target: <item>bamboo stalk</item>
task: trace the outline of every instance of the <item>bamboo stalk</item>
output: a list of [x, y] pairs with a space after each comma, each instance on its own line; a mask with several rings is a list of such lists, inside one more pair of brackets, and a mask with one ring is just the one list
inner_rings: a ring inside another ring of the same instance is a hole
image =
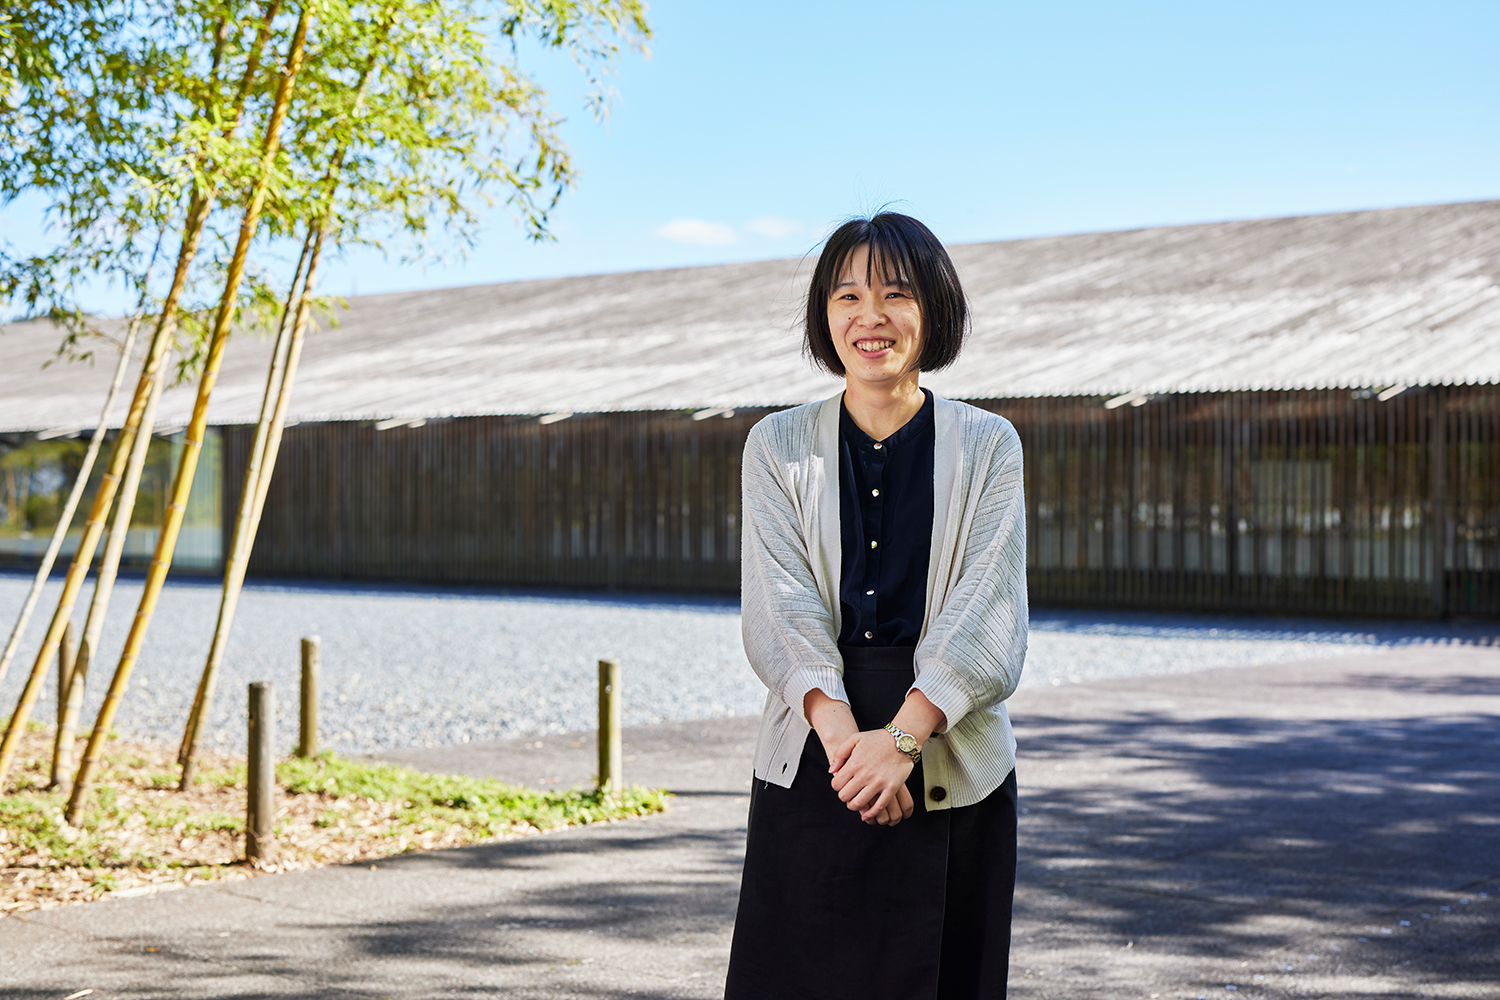
[[[58, 649], [62, 634], [70, 620], [74, 604], [86, 576], [126, 464], [145, 403], [142, 388], [149, 389], [148, 382], [138, 387], [124, 426], [115, 441], [79, 545], [69, 569], [57, 607], [4, 736], [0, 741], [0, 786], [2, 786], [19, 744], [19, 740], [38, 697], [49, 666]], [[148, 356], [145, 367], [149, 368], [151, 360]]]
[[[261, 410], [247, 464], [215, 632], [177, 756], [182, 767], [179, 790], [190, 790], [196, 768], [196, 756], [204, 721], [211, 706], [219, 669], [275, 466], [311, 308], [311, 294], [324, 241], [331, 228], [333, 202], [348, 147], [340, 146], [325, 175], [326, 203], [315, 227], [310, 224], [280, 323]], [[357, 85], [353, 107], [358, 109], [377, 61], [373, 55], [365, 65]], [[289, 343], [283, 347], [287, 316], [295, 302], [296, 312]], [[268, 415], [273, 388], [279, 381], [274, 407]], [[299, 278], [303, 287], [299, 296], [296, 292]]]
[[314, 245], [293, 329], [286, 365], [272, 418], [261, 475], [258, 484], [250, 531], [250, 541], [252, 545], [260, 522], [283, 435], [287, 413], [303, 346], [311, 317], [311, 290], [314, 286], [317, 268], [324, 240], [329, 230], [326, 219]]
[[104, 553], [96, 574], [96, 585], [54, 741], [51, 785], [65, 794], [71, 791], [71, 775], [75, 733], [89, 670], [101, 638], [104, 621], [130, 526], [135, 500], [151, 441], [155, 415], [168, 375], [165, 356], [152, 386], [152, 392], [135, 437], [127, 471], [121, 486]]
[[[232, 571], [243, 546], [242, 529], [248, 513], [245, 499], [253, 494], [252, 484], [256, 481], [264, 452], [265, 430], [269, 425], [270, 402], [278, 371], [284, 367], [287, 323], [297, 297], [308, 255], [312, 236], [310, 231], [305, 240], [279, 322], [265, 391], [245, 474], [243, 478], [235, 532], [226, 566], [219, 616], [209, 655], [195, 695], [177, 757], [179, 765], [189, 770], [206, 698], [211, 698], [218, 658], [214, 649], [221, 649], [233, 614], [232, 609], [226, 621], [225, 606], [232, 588]], [[190, 787], [191, 776], [185, 769], [180, 784], [182, 791]]]
[[74, 484], [67, 499], [3, 654], [0, 658], [0, 683], [2, 683], [48, 578], [80, 502], [107, 431], [109, 418], [119, 395], [138, 331], [141, 318], [139, 312], [129, 325], [106, 399]]
[[193, 414], [187, 430], [172, 492], [138, 609], [109, 690], [102, 705], [75, 781], [67, 812], [69, 822], [76, 826], [107, 734], [142, 645], [171, 562], [206, 431], [207, 406], [215, 384], [235, 309], [235, 300], [245, 267], [247, 254], [265, 200], [280, 132], [289, 108], [294, 82], [302, 64], [309, 20], [307, 7], [300, 15], [265, 134], [261, 164], [250, 201], [246, 207], [213, 330]]
[[0, 747], [0, 786], [3, 784], [46, 673], [90, 565], [133, 448], [133, 443], [157, 375], [174, 340], [177, 306], [186, 287], [190, 265], [196, 254], [211, 203], [195, 195], [192, 199], [172, 283], [157, 319], [156, 328], [123, 426], [114, 443], [105, 474], [102, 479], [50, 625]]
[[76, 662], [77, 646], [73, 624], [71, 620], [65, 628], [59, 650], [57, 721], [60, 727], [67, 698], [67, 690], [71, 680]]
[[[229, 576], [226, 572], [226, 597], [221, 603], [220, 624], [226, 636], [248, 565], [278, 454], [296, 373], [311, 313], [311, 290], [328, 225], [325, 217], [310, 256], [275, 403], [270, 419], [256, 478], [252, 481], [248, 473], [241, 498], [240, 517], [245, 518], [243, 544], [238, 559], [232, 600], [229, 595]], [[211, 705], [223, 648], [217, 629], [214, 643], [199, 686], [199, 694], [185, 732], [180, 760], [183, 766], [179, 790], [187, 791], [191, 786], [196, 766], [196, 755], [204, 720]], [[229, 620], [223, 616], [227, 605]], [[237, 525], [236, 544], [240, 542]]]
[[294, 309], [313, 236], [310, 226], [286, 301], [273, 350], [254, 438], [247, 461], [229, 556], [225, 567], [220, 606], [214, 634], [179, 750], [178, 760], [182, 768], [179, 789], [185, 791], [191, 788], [196, 768], [196, 753], [204, 717], [209, 708], [244, 578], [253, 541], [252, 522], [272, 416], [285, 368], [290, 341], [287, 318]]

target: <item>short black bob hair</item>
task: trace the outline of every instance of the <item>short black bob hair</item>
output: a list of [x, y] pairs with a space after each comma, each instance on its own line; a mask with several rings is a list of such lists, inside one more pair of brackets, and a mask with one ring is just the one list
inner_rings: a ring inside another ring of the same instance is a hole
[[922, 345], [914, 368], [924, 372], [938, 371], [952, 364], [959, 355], [969, 328], [968, 305], [955, 268], [942, 243], [923, 223], [907, 215], [884, 211], [868, 218], [854, 218], [840, 225], [828, 238], [815, 267], [807, 294], [804, 350], [817, 365], [840, 377], [846, 372], [833, 344], [826, 311], [832, 290], [854, 253], [862, 246], [869, 246], [869, 269], [880, 268], [883, 281], [909, 285], [920, 310], [922, 322]]

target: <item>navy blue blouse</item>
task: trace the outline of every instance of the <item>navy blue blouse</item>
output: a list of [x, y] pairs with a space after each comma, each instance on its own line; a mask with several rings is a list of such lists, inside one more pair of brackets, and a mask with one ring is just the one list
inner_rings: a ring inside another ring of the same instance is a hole
[[841, 406], [840, 423], [840, 509], [842, 550], [840, 596], [843, 623], [838, 643], [859, 646], [916, 646], [926, 612], [926, 589], [934, 511], [934, 461], [935, 439], [932, 394], [924, 389], [925, 401], [916, 415], [884, 441], [876, 441], [863, 432]]

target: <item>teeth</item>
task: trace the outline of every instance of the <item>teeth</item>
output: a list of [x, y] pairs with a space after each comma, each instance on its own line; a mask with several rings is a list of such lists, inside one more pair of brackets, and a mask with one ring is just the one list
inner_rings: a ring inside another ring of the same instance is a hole
[[886, 349], [893, 346], [894, 341], [886, 340], [881, 341], [864, 341], [858, 342], [856, 346], [865, 351], [872, 352]]

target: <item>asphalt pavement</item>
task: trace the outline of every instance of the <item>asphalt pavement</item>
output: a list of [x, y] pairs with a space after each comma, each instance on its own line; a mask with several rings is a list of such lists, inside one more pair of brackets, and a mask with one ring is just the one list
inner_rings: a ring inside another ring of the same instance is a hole
[[[1422, 644], [1344, 657], [1022, 689], [1011, 702], [1020, 749], [1021, 844], [1011, 996], [1021, 998], [1404, 998], [1500, 998], [1500, 648]], [[755, 721], [735, 718], [627, 729], [626, 780], [671, 788], [679, 795], [666, 815], [464, 848], [42, 911], [0, 920], [0, 996], [8, 1000], [149, 998], [720, 997], [737, 891]], [[483, 774], [548, 787], [585, 783], [593, 771], [593, 733], [580, 733], [386, 753], [384, 758], [434, 770]]]

